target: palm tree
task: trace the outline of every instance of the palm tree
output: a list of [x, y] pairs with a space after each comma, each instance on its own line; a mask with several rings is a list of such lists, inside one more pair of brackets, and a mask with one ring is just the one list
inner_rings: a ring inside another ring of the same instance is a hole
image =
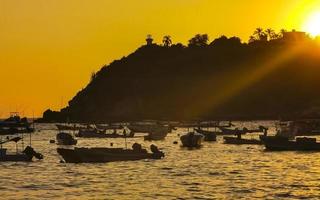
[[265, 31], [269, 39], [270, 40], [275, 39], [275, 35], [276, 35], [274, 30], [271, 29], [271, 28], [267, 28], [269, 29], [265, 29], [267, 30]]
[[256, 39], [260, 41], [264, 41], [267, 40], [267, 36], [264, 32], [262, 28], [257, 28], [254, 32], [254, 34], [253, 34], [256, 38]]
[[171, 36], [167, 35], [165, 36], [164, 36], [162, 41], [164, 46], [167, 47], [169, 47], [172, 43]]

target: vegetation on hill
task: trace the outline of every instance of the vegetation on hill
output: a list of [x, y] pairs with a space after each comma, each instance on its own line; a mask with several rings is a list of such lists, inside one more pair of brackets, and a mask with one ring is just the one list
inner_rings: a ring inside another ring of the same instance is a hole
[[267, 119], [313, 117], [319, 117], [320, 103], [320, 46], [317, 41], [299, 32], [287, 32], [283, 30], [277, 34], [272, 29], [263, 30], [258, 28], [250, 38], [248, 43], [241, 42], [240, 38], [222, 36], [210, 42], [207, 34], [198, 34], [191, 38], [187, 46], [180, 43], [173, 44], [171, 37], [167, 35], [163, 39], [163, 44], [154, 44], [151, 36], [147, 36], [147, 43], [128, 56], [102, 67], [100, 71], [92, 74], [90, 83], [69, 101], [69, 105], [58, 113], [47, 109], [43, 116], [43, 121], [103, 121], [137, 120], [144, 119], [186, 120], [193, 119]]

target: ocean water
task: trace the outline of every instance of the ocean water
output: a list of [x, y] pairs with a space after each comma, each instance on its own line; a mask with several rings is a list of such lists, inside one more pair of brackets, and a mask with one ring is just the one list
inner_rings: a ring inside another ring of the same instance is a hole
[[[127, 139], [129, 147], [135, 142], [139, 142], [148, 147], [153, 143], [162, 149], [167, 154], [163, 160], [149, 160], [92, 164], [75, 164], [61, 163], [56, 151], [57, 145], [48, 143], [50, 139], [55, 139], [56, 130], [53, 124], [36, 125], [39, 130], [33, 136], [33, 147], [45, 156], [44, 160], [27, 163], [0, 163], [0, 199], [126, 199], [242, 199], [320, 199], [320, 153], [314, 152], [266, 152], [263, 146], [255, 145], [229, 145], [223, 144], [222, 137], [218, 137], [218, 142], [204, 142], [202, 149], [190, 150], [180, 147], [179, 134], [187, 133], [187, 129], [179, 129], [169, 134], [165, 140], [155, 142], [146, 142], [141, 138]], [[114, 142], [114, 147], [125, 147], [124, 139], [78, 139], [78, 146], [110, 146], [110, 142]], [[262, 125], [269, 126], [271, 133], [275, 131], [274, 122], [270, 121], [265, 122], [237, 122], [236, 126], [253, 128]], [[9, 146], [13, 151], [15, 146]], [[177, 140], [179, 144], [172, 144]]]

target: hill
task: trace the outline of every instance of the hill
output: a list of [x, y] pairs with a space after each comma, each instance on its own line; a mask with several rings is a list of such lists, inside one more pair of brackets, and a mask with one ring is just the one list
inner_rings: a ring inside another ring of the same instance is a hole
[[198, 35], [191, 39], [188, 46], [166, 42], [162, 45], [153, 44], [151, 36], [147, 38], [147, 45], [143, 45], [131, 54], [102, 67], [100, 71], [92, 75], [92, 81], [72, 99], [67, 107], [58, 112], [48, 110], [44, 113], [42, 121], [64, 121], [68, 119], [74, 121], [115, 121], [148, 119], [169, 120], [214, 119], [271, 119], [286, 118], [319, 117], [320, 112], [320, 47], [316, 41], [306, 37], [297, 37], [301, 32], [288, 32], [280, 37], [268, 38], [261, 35], [251, 39], [249, 43], [242, 43], [239, 38], [235, 37], [228, 38], [223, 36], [208, 44], [208, 39], [206, 35]]

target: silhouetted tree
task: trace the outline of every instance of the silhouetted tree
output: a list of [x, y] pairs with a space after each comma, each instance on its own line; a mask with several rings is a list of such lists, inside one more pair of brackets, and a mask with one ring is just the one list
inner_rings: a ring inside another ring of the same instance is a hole
[[266, 35], [267, 35], [269, 40], [272, 40], [277, 38], [276, 34], [274, 30], [270, 28], [269, 28], [265, 30]]
[[148, 34], [146, 39], [147, 45], [152, 45], [153, 43], [153, 39], [151, 34]]
[[267, 35], [265, 34], [263, 29], [261, 28], [256, 28], [256, 30], [254, 32], [254, 36], [255, 36], [257, 40], [262, 41], [267, 41]]
[[197, 47], [206, 46], [209, 39], [208, 35], [206, 34], [198, 34], [196, 35], [192, 38], [189, 40], [188, 46], [191, 47]]
[[171, 36], [167, 35], [165, 36], [164, 36], [162, 41], [164, 46], [167, 47], [169, 47], [172, 43]]
[[228, 47], [233, 46], [237, 46], [241, 45], [241, 39], [237, 37], [235, 37], [227, 38], [226, 36], [222, 35], [221, 37], [216, 39], [212, 42], [209, 44], [212, 46], [223, 46]]

